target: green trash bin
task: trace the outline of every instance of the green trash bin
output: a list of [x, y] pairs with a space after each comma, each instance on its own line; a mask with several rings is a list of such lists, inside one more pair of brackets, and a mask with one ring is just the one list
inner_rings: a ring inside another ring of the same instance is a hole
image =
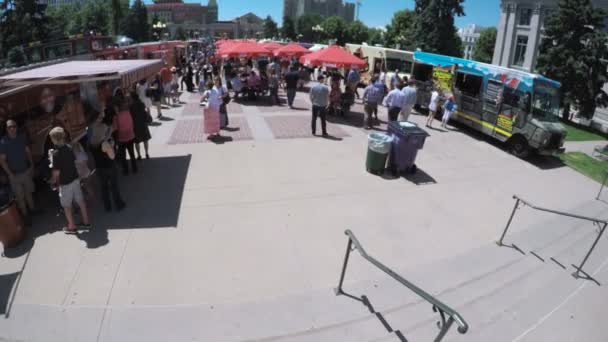
[[370, 133], [368, 136], [368, 146], [366, 160], [366, 170], [371, 173], [376, 174], [380, 174], [385, 170], [388, 154], [390, 150], [392, 141], [392, 137], [388, 135], [380, 133]]

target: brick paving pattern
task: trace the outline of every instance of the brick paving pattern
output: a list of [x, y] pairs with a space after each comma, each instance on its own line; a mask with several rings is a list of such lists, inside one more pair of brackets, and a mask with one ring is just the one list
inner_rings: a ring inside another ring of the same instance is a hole
[[[307, 138], [312, 137], [310, 116], [275, 116], [273, 117], [266, 117], [265, 119], [273, 134], [278, 139]], [[336, 125], [328, 122], [328, 127], [327, 129], [329, 134], [336, 137], [341, 138], [350, 136], [343, 129]], [[320, 119], [317, 123], [317, 134], [321, 134]]]
[[206, 137], [203, 130], [203, 119], [193, 119], [191, 120], [182, 120], [178, 121], [170, 139], [168, 143], [172, 145], [179, 144], [187, 144], [202, 143], [206, 141]]
[[182, 111], [182, 115], [187, 116], [201, 116], [202, 118], [203, 112], [203, 107], [198, 103], [187, 103], [184, 107]]
[[229, 114], [229, 129], [239, 129], [234, 131], [230, 130], [222, 130], [221, 135], [224, 136], [231, 137], [235, 141], [248, 140], [252, 140], [253, 136], [250, 128], [245, 117], [232, 117], [231, 118]]

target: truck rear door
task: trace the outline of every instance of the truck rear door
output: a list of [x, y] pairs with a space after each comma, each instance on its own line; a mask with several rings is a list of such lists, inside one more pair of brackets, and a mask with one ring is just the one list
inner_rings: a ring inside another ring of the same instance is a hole
[[483, 95], [483, 101], [482, 120], [487, 123], [494, 127], [491, 133], [493, 136], [496, 125], [501, 103], [502, 102], [503, 86], [502, 82], [495, 81], [493, 80], [489, 80], [486, 89], [485, 93]]

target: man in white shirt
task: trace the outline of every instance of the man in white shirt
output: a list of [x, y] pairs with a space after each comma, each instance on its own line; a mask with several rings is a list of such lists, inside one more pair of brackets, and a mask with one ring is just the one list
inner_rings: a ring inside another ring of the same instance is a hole
[[402, 121], [407, 121], [416, 102], [417, 98], [417, 92], [415, 86], [415, 82], [413, 78], [408, 81], [408, 86], [404, 87], [402, 91], [405, 97], [404, 101], [404, 105], [401, 112]]
[[403, 87], [403, 83], [399, 82], [396, 87], [396, 88], [389, 92], [384, 101], [384, 105], [388, 108], [388, 113], [389, 121], [397, 121], [400, 113], [402, 109], [404, 104], [405, 96], [402, 91]]

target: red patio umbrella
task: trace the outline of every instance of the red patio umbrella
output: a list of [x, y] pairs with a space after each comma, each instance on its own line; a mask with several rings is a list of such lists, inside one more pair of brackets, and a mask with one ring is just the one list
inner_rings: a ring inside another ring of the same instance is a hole
[[312, 52], [298, 44], [292, 43], [291, 43], [278, 49], [274, 51], [274, 55], [278, 57], [299, 57]]
[[323, 49], [300, 57], [300, 63], [301, 63], [307, 66], [321, 66], [335, 68], [348, 68], [352, 67], [363, 68], [367, 63], [363, 60], [355, 56], [349, 52], [338, 46], [333, 45]]
[[281, 44], [273, 42], [268, 42], [264, 43], [261, 43], [261, 46], [267, 49], [272, 52], [283, 47]]
[[254, 42], [242, 41], [229, 46], [224, 49], [223, 46], [218, 53], [219, 57], [224, 58], [247, 57], [249, 58], [254, 57], [267, 56], [271, 54], [269, 51], [260, 45]]

